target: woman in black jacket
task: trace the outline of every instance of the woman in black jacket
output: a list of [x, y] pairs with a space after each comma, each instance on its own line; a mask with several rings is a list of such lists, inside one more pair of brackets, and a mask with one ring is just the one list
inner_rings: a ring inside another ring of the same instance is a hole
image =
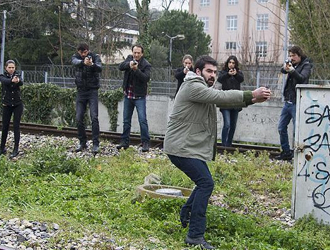
[[[222, 84], [222, 90], [240, 90], [240, 85], [244, 80], [243, 73], [239, 69], [239, 64], [236, 56], [231, 55], [226, 61], [222, 69], [219, 74], [218, 78], [218, 82]], [[222, 145], [228, 147], [232, 146], [232, 142], [235, 130], [238, 117], [238, 112], [242, 109], [222, 109], [221, 107], [220, 111], [222, 114], [223, 118], [222, 141]]]
[[175, 77], [178, 81], [177, 87], [175, 95], [175, 97], [178, 91], [179, 91], [180, 87], [183, 82], [185, 77], [188, 72], [189, 71], [193, 71], [193, 59], [191, 55], [188, 54], [184, 56], [182, 60], [183, 66], [184, 67], [181, 67], [176, 70]]
[[16, 66], [14, 60], [8, 60], [5, 64], [5, 73], [0, 75], [0, 79], [2, 87], [2, 104], [3, 108], [2, 123], [2, 132], [0, 150], [0, 155], [5, 154], [6, 152], [6, 142], [8, 134], [9, 126], [12, 114], [13, 114], [14, 142], [14, 148], [12, 154], [9, 156], [12, 158], [17, 156], [18, 152], [20, 137], [20, 124], [21, 118], [23, 111], [23, 104], [21, 98], [20, 87], [23, 83], [20, 77], [16, 71]]

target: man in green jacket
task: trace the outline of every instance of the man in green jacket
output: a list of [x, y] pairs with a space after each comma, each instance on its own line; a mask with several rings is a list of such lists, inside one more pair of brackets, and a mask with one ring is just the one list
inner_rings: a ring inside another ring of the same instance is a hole
[[199, 245], [204, 249], [215, 249], [205, 240], [204, 235], [206, 227], [206, 213], [208, 202], [214, 187], [214, 183], [206, 162], [215, 158], [215, 148], [217, 137], [217, 125], [216, 106], [224, 108], [245, 107], [251, 104], [259, 102], [264, 102], [270, 98], [270, 90], [263, 87], [257, 89], [253, 91], [243, 91], [235, 90], [223, 91], [212, 88], [216, 78], [217, 68], [217, 63], [211, 56], [202, 56], [197, 61], [195, 65], [194, 72], [188, 72], [180, 89], [176, 96], [172, 113], [169, 120], [164, 142], [164, 152], [167, 153], [172, 163], [187, 175], [197, 185], [187, 201], [183, 206], [180, 213], [180, 219], [183, 227], [187, 227], [189, 222], [189, 231], [184, 243], [191, 245]]

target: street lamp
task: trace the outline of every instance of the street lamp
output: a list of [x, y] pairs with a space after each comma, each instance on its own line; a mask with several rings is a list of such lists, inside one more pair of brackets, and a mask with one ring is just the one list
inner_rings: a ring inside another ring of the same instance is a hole
[[183, 34], [179, 34], [175, 36], [172, 37], [167, 34], [163, 32], [161, 33], [163, 34], [170, 39], [169, 50], [169, 63], [171, 66], [172, 54], [172, 44], [174, 39], [178, 39], [181, 40], [185, 39], [185, 36]]
[[0, 64], [0, 73], [1, 75], [4, 71], [4, 58], [5, 42], [5, 35], [6, 19], [6, 10], [4, 10], [3, 13], [3, 20], [2, 37], [1, 49]]

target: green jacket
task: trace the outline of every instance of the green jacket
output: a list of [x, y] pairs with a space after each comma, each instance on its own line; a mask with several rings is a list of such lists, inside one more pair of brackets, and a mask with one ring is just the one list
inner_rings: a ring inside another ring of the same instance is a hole
[[203, 77], [199, 76], [192, 72], [188, 72], [184, 82], [176, 96], [172, 113], [170, 116], [164, 141], [164, 153], [181, 157], [194, 158], [206, 161], [214, 160], [215, 152], [215, 147], [217, 139], [217, 123], [216, 106], [223, 108], [245, 107], [252, 104], [252, 91], [246, 91], [233, 90], [223, 91], [208, 87]]

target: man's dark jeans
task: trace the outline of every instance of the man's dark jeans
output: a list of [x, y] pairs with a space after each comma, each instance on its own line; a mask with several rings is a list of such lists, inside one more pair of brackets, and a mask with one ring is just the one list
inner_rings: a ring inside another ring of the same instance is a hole
[[180, 216], [183, 216], [185, 214], [191, 213], [190, 217], [188, 237], [195, 238], [204, 236], [205, 231], [206, 227], [206, 212], [208, 204], [209, 199], [212, 193], [214, 187], [214, 183], [211, 174], [207, 165], [204, 161], [198, 159], [181, 157], [170, 155], [168, 155], [172, 163], [187, 175], [196, 185], [192, 193], [187, 201], [183, 206], [181, 210]]
[[295, 130], [295, 124], [296, 108], [296, 104], [294, 103], [285, 102], [280, 117], [279, 125], [278, 126], [278, 130], [280, 137], [280, 141], [282, 150], [285, 152], [290, 152], [290, 146], [288, 134], [288, 126], [292, 118], [293, 122], [293, 136], [294, 138]]
[[128, 145], [129, 143], [129, 139], [131, 128], [131, 121], [134, 109], [136, 106], [138, 116], [138, 120], [140, 125], [141, 141], [144, 142], [149, 142], [150, 140], [148, 125], [146, 111], [146, 97], [143, 97], [139, 99], [130, 99], [125, 96], [124, 100], [123, 121], [123, 132], [121, 138], [122, 142]]
[[80, 142], [81, 145], [86, 144], [87, 140], [84, 121], [84, 116], [86, 112], [87, 107], [87, 103], [89, 105], [91, 121], [92, 121], [92, 135], [93, 145], [99, 145], [99, 131], [98, 108], [98, 90], [96, 89], [91, 89], [93, 90], [79, 91], [79, 89], [77, 93], [76, 104], [76, 117], [78, 134], [78, 138]]

